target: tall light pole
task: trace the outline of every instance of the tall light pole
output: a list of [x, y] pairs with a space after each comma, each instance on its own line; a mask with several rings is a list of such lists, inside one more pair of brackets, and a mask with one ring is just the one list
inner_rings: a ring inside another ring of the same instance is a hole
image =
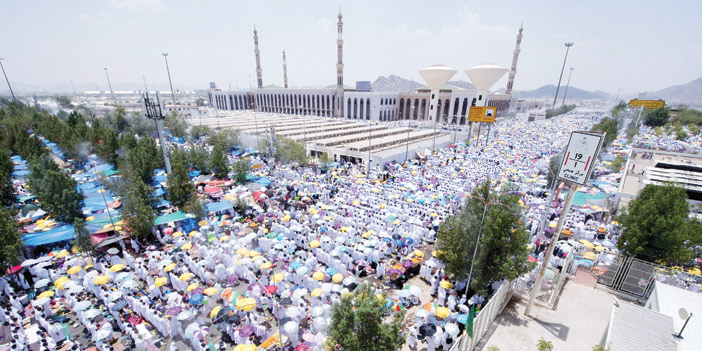
[[174, 106], [176, 103], [176, 101], [172, 84], [171, 77], [170, 73], [167, 59], [168, 53], [162, 53], [162, 54], [164, 57], [168, 75], [169, 81], [173, 102]]
[[111, 85], [108, 72], [107, 71], [107, 67], [104, 67], [104, 69], [106, 74], [109, 90], [110, 88], [110, 92], [112, 100], [115, 100], [113, 90], [111, 86]]
[[570, 47], [574, 45], [574, 43], [572, 42], [567, 42], [564, 44], [566, 47], [566, 53], [565, 55], [563, 64], [558, 83], [556, 92], [553, 103], [552, 108], [555, 108], [556, 103], [559, 90], [565, 65], [566, 63], [569, 50]]
[[167, 174], [172, 174], [171, 170], [170, 161], [168, 156], [167, 145], [162, 133], [163, 127], [163, 120], [165, 117], [163, 114], [164, 109], [160, 98], [160, 94], [156, 91], [156, 101], [148, 97], [148, 93], [144, 93], [141, 97], [142, 107], [145, 117], [154, 121], [159, 138]]
[[0, 58], [0, 68], [2, 68], [3, 73], [7, 83], [12, 96], [14, 102], [15, 101], [16, 103], [16, 98], [13, 91], [8, 78], [4, 69], [4, 67], [2, 64], [2, 62], [3, 58]]
[[573, 70], [574, 70], [574, 67], [572, 67], [571, 66], [566, 88], [564, 94], [562, 102], [562, 105], [565, 105], [565, 102], [569, 86]]

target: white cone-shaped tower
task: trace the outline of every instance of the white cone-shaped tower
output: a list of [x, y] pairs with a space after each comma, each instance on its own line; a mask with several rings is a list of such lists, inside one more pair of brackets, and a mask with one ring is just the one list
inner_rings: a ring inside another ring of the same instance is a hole
[[509, 70], [491, 63], [481, 64], [464, 71], [478, 91], [479, 98], [475, 106], [486, 106], [487, 101], [486, 94], [491, 87]]
[[419, 71], [419, 72], [431, 90], [430, 103], [430, 107], [428, 119], [428, 123], [432, 125], [437, 122], [437, 107], [438, 95], [442, 87], [454, 76], [457, 71], [442, 65], [433, 65]]

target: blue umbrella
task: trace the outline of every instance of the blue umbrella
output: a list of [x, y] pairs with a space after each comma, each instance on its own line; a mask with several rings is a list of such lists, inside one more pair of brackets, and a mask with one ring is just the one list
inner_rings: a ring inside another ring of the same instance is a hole
[[199, 305], [203, 303], [204, 297], [202, 294], [194, 294], [189, 300], [190, 303], [194, 305]]
[[415, 241], [411, 238], [406, 238], [404, 239], [407, 244], [413, 244], [414, 242]]
[[321, 227], [320, 229], [321, 233], [322, 231], [323, 233], [328, 231], [328, 228], [326, 227]]
[[459, 314], [456, 319], [457, 321], [458, 322], [465, 325], [467, 323], [468, 315], [466, 314]]
[[294, 270], [299, 269], [297, 268], [301, 267], [301, 263], [299, 261], [295, 261], [291, 263], [289, 267]]
[[383, 241], [387, 243], [391, 243], [392, 241], [393, 240], [389, 237], [386, 237], [382, 238]]
[[330, 275], [334, 275], [336, 272], [334, 268], [332, 267], [328, 267], [327, 269], [327, 273]]

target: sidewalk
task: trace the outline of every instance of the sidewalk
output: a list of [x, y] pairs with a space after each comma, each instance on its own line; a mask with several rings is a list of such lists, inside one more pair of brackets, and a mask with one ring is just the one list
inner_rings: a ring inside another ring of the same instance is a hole
[[483, 350], [490, 346], [496, 346], [503, 351], [537, 351], [537, 343], [540, 338], [553, 342], [554, 350], [590, 351], [593, 346], [599, 343], [607, 327], [611, 313], [614, 296], [607, 292], [582, 285], [570, 280], [566, 284], [555, 311], [534, 305], [531, 317], [527, 317], [523, 314], [528, 301], [513, 297], [491, 329], [495, 329]]

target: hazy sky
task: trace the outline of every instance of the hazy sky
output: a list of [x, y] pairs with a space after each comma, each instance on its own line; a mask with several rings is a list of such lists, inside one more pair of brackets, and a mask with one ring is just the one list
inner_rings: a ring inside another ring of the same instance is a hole
[[[176, 87], [205, 89], [211, 80], [220, 87], [249, 88], [249, 76], [255, 85], [255, 66], [252, 32], [255, 23], [259, 33], [264, 84], [283, 85], [282, 50], [287, 52], [289, 81], [292, 86], [327, 86], [335, 83], [337, 13], [341, 4], [344, 24], [345, 84], [354, 85], [357, 80], [374, 80], [380, 75], [393, 74], [423, 82], [416, 70], [439, 63], [458, 69], [454, 79], [468, 80], [463, 70], [485, 61], [509, 68], [520, 22], [524, 20], [524, 34], [515, 85], [516, 90], [534, 89], [545, 84], [556, 84], [565, 51], [564, 42], [573, 40], [564, 77], [564, 85], [569, 67], [575, 67], [571, 85], [589, 90], [626, 91], [655, 90], [701, 77], [702, 47], [702, 1], [562, 1], [421, 1], [417, 0], [369, 1], [364, 0], [344, 1], [177, 1], [155, 0], [11, 1], [0, 2], [0, 53], [11, 82], [21, 88], [23, 83], [45, 89], [58, 86], [70, 91], [70, 79], [79, 86], [107, 88], [103, 67], [108, 67], [113, 87], [118, 89], [126, 83], [141, 83], [143, 75], [159, 84], [168, 83], [162, 52], [167, 52], [173, 81]], [[505, 76], [494, 88], [506, 86]], [[3, 80], [0, 92], [8, 90]]]

